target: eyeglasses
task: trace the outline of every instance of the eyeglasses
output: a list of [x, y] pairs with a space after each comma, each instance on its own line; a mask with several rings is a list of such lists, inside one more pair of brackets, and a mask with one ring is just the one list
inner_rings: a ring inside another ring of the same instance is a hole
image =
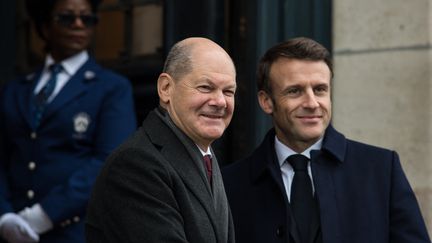
[[78, 17], [86, 27], [92, 27], [96, 25], [98, 21], [98, 17], [96, 15], [92, 14], [77, 15], [70, 13], [61, 13], [54, 15], [54, 21], [64, 27], [69, 27], [75, 22]]

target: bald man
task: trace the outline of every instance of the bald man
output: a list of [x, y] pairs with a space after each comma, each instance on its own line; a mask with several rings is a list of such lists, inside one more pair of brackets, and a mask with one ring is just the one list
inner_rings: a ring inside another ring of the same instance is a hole
[[175, 44], [169, 52], [163, 71], [159, 76], [157, 83], [160, 106], [150, 112], [137, 132], [110, 156], [96, 182], [89, 205], [86, 226], [87, 243], [104, 242], [158, 242], [221, 243], [234, 242], [233, 225], [218, 164], [211, 145], [214, 140], [221, 137], [231, 120], [233, 113], [236, 88], [236, 73], [234, 65], [228, 54], [217, 44], [205, 38], [189, 38]]

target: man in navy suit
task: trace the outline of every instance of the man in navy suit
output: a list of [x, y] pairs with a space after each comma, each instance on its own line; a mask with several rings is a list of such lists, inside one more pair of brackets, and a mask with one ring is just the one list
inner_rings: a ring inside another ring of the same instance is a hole
[[48, 242], [59, 243], [66, 242], [75, 243], [84, 242], [84, 225], [83, 220], [87, 203], [93, 183], [107, 155], [136, 129], [136, 124], [131, 85], [127, 79], [101, 67], [89, 55], [86, 50], [90, 42], [97, 19], [96, 12], [98, 1], [92, 0], [28, 0], [29, 13], [35, 22], [36, 29], [46, 44], [47, 55], [43, 67], [31, 74], [7, 84], [0, 95], [0, 238], [8, 242]]
[[396, 152], [364, 144], [347, 139], [330, 125], [331, 117], [331, 80], [333, 75], [330, 54], [322, 45], [308, 38], [294, 38], [271, 48], [266, 52], [260, 61], [258, 69], [258, 97], [259, 103], [264, 112], [272, 116], [274, 128], [269, 131], [261, 145], [248, 157], [224, 169], [223, 176], [227, 194], [234, 220], [237, 243], [287, 242], [304, 243], [314, 242], [335, 243], [382, 243], [387, 242], [398, 243], [431, 242], [414, 194], [405, 176]]

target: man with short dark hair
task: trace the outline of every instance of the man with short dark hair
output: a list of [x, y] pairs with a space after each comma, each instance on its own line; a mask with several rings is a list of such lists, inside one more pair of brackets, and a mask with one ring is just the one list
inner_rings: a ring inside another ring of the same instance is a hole
[[274, 128], [269, 131], [261, 145], [248, 157], [224, 169], [223, 174], [227, 195], [233, 214], [237, 243], [287, 242], [304, 243], [339, 243], [344, 242], [373, 243], [399, 243], [430, 242], [415, 196], [403, 172], [396, 152], [364, 144], [347, 139], [330, 125], [331, 117], [331, 81], [333, 74], [330, 54], [322, 45], [308, 38], [294, 38], [270, 48], [260, 60], [258, 70], [258, 97], [259, 103], [264, 112], [272, 116]]
[[211, 146], [212, 142], [221, 136], [232, 118], [234, 107], [234, 96], [236, 89], [236, 72], [233, 62], [226, 52], [214, 42], [204, 38], [189, 38], [175, 44], [168, 55], [163, 72], [159, 76], [156, 84], [161, 106], [149, 113], [142, 126], [133, 136], [110, 156], [95, 185], [88, 209], [88, 216], [86, 226], [87, 243], [106, 242], [158, 242], [223, 243], [234, 242], [233, 225], [217, 161]]

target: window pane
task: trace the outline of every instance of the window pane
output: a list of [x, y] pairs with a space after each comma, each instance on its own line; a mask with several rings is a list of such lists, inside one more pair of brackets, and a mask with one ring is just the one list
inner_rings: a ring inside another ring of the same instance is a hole
[[118, 58], [124, 49], [124, 13], [121, 11], [107, 11], [105, 12], [99, 12], [100, 20], [97, 27], [96, 27], [94, 51], [96, 58], [100, 60], [109, 60]]
[[132, 54], [134, 56], [152, 54], [156, 53], [162, 46], [162, 6], [155, 4], [148, 4], [150, 5], [139, 6], [134, 8], [133, 13], [133, 31]]

